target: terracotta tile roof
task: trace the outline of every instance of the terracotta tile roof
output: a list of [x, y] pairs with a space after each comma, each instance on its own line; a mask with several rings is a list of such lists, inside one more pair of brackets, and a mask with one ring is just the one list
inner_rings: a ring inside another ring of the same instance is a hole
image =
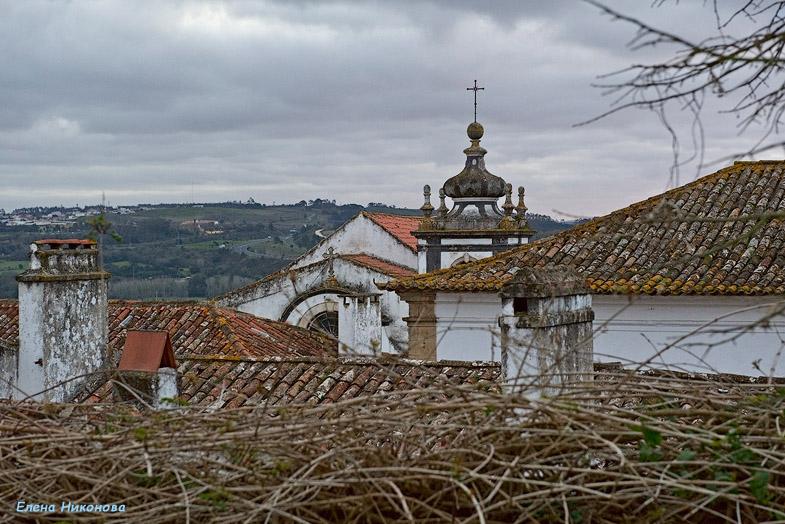
[[16, 346], [18, 337], [18, 304], [16, 300], [0, 300], [0, 345], [12, 346]]
[[229, 309], [201, 303], [140, 303], [119, 302], [110, 304], [109, 333], [110, 345], [119, 352], [123, 347], [126, 330], [164, 330], [169, 332], [176, 354], [199, 354], [260, 357], [284, 356], [325, 356], [337, 352], [337, 345], [328, 338], [308, 330]]
[[343, 358], [330, 360], [316, 359], [300, 359], [228, 362], [215, 359], [194, 359], [183, 360], [180, 370], [183, 383], [182, 393], [183, 399], [193, 404], [209, 405], [214, 408], [235, 407], [247, 404], [263, 404], [283, 405], [293, 403], [322, 404], [383, 393], [403, 392], [436, 384], [451, 384], [457, 386], [472, 386], [486, 389], [494, 386], [500, 375], [500, 366], [494, 363], [428, 362], [393, 359]]
[[[499, 363], [445, 361], [427, 362], [385, 357], [377, 359], [368, 357], [347, 357], [327, 359], [313, 358], [288, 358], [254, 359], [213, 356], [185, 356], [179, 358], [178, 371], [181, 377], [180, 399], [190, 404], [215, 409], [264, 404], [274, 406], [293, 404], [318, 405], [379, 394], [404, 394], [415, 389], [438, 385], [449, 385], [486, 391], [499, 386], [500, 368]], [[110, 401], [111, 388], [105, 384], [88, 397], [88, 402]]]
[[[114, 355], [121, 355], [128, 330], [162, 330], [168, 332], [178, 358], [182, 354], [218, 355], [255, 358], [305, 356], [329, 356], [337, 354], [337, 344], [332, 340], [320, 334], [294, 326], [207, 304], [192, 302], [137, 302], [109, 301], [109, 345]], [[10, 345], [16, 345], [18, 336], [18, 305], [16, 301], [0, 301], [0, 339]]]
[[785, 161], [761, 161], [757, 162], [740, 162], [691, 183], [593, 220], [572, 229], [496, 256], [456, 267], [379, 285], [392, 290], [486, 291], [497, 292], [511, 279], [519, 267], [565, 264], [584, 274], [594, 294], [694, 295], [765, 295], [785, 293]]
[[363, 212], [365, 216], [380, 226], [410, 249], [415, 252], [417, 251], [417, 239], [412, 235], [412, 231], [416, 230], [420, 225], [422, 217], [418, 216], [413, 216], [386, 214], [381, 213]]
[[361, 253], [359, 254], [344, 254], [339, 257], [369, 268], [392, 277], [398, 278], [410, 276], [417, 274], [415, 270], [392, 262], [371, 256], [366, 254]]

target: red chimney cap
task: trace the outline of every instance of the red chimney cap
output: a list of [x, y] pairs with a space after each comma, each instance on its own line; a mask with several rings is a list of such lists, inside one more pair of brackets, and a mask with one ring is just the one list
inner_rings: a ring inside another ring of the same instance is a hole
[[35, 240], [34, 243], [38, 245], [45, 244], [56, 246], [59, 245], [94, 245], [98, 242], [88, 239], [43, 239], [41, 240]]
[[167, 331], [128, 331], [118, 369], [129, 371], [144, 371], [155, 372], [164, 367], [176, 369], [177, 365], [169, 335]]

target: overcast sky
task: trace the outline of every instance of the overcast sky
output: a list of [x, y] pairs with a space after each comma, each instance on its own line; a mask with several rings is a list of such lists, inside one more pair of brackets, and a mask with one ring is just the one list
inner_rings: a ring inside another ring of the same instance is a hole
[[[517, 186], [525, 185], [529, 210], [554, 215], [556, 210], [582, 216], [600, 215], [667, 189], [671, 156], [670, 137], [652, 113], [633, 110], [585, 127], [572, 126], [607, 109], [612, 100], [590, 85], [599, 76], [648, 57], [625, 47], [634, 29], [600, 14], [596, 8], [577, 0], [556, 1], [302, 2], [189, 2], [0, 0], [0, 207], [97, 203], [103, 190], [112, 204], [256, 199], [260, 202], [291, 202], [318, 197], [360, 203], [379, 201], [402, 206], [420, 206], [423, 183], [436, 188], [463, 168], [466, 126], [472, 119], [472, 96], [465, 90], [475, 78], [487, 89], [479, 94], [479, 121], [484, 124], [487, 168]], [[657, 25], [686, 33], [712, 29], [713, 13], [698, 0], [653, 9], [648, 2], [610, 2]], [[711, 116], [708, 120], [709, 158], [739, 149], [734, 124]], [[695, 178], [694, 168], [682, 171], [682, 182]]]

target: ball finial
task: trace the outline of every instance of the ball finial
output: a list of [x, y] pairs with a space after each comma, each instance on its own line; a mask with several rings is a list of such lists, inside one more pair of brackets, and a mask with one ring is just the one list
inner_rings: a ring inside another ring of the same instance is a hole
[[468, 125], [467, 132], [468, 137], [472, 140], [477, 140], [481, 139], [484, 133], [484, 129], [482, 125], [475, 121]]

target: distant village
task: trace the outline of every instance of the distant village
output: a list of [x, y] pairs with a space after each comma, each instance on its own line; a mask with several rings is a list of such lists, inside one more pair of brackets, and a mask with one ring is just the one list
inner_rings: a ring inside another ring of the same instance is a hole
[[[9, 227], [36, 226], [54, 230], [69, 230], [82, 218], [99, 215], [103, 212], [122, 215], [130, 215], [158, 208], [201, 208], [207, 205], [214, 207], [265, 207], [265, 205], [257, 203], [252, 197], [245, 202], [233, 201], [218, 203], [183, 203], [143, 204], [123, 206], [102, 205], [98, 204], [94, 205], [66, 207], [60, 206], [42, 206], [18, 208], [10, 211], [0, 208], [0, 225]], [[308, 202], [302, 201], [307, 206]], [[311, 205], [316, 201], [310, 201]], [[292, 204], [296, 206], [302, 203]]]
[[[99, 215], [103, 209], [100, 205], [68, 208], [58, 207], [41, 207], [21, 208], [8, 212], [0, 208], [0, 224], [11, 227], [18, 226], [29, 226], [50, 227], [62, 229], [70, 229], [80, 218]], [[133, 214], [138, 210], [134, 207], [126, 207], [110, 208], [106, 207], [106, 211], [122, 214]]]

